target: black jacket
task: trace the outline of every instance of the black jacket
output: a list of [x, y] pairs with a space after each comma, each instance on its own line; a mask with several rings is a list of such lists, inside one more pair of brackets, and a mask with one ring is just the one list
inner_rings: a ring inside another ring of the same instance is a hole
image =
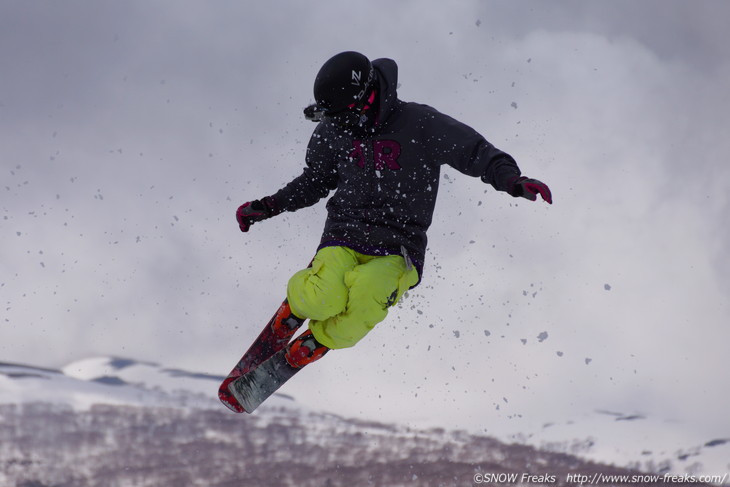
[[306, 151], [306, 166], [301, 174], [273, 196], [281, 211], [292, 211], [312, 205], [335, 190], [327, 205], [328, 214], [320, 246], [344, 245], [366, 255], [401, 254], [401, 245], [405, 248], [421, 275], [427, 243], [426, 233], [431, 223], [437, 195], [441, 164], [447, 164], [467, 175], [478, 177], [498, 190], [507, 191], [512, 181], [521, 174], [512, 156], [496, 148], [472, 128], [426, 105], [404, 102], [397, 98], [397, 64], [389, 58], [372, 61], [378, 75], [380, 108], [376, 129], [372, 134], [361, 136], [339, 130], [325, 119], [315, 129]]

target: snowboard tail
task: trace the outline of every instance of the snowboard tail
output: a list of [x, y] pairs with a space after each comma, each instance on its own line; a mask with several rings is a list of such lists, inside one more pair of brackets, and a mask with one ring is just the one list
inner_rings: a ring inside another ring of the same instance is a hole
[[292, 337], [304, 321], [293, 314], [286, 298], [260, 334], [219, 387], [218, 396], [222, 403], [231, 410], [238, 413], [251, 412], [241, 405], [229, 388], [232, 382], [243, 375], [253, 370], [286, 347]]
[[317, 341], [310, 330], [307, 330], [282, 349], [278, 351], [256, 367], [229, 382], [228, 387], [229, 392], [243, 411], [251, 413], [286, 382], [305, 366], [319, 359], [327, 353], [330, 349]]
[[277, 352], [256, 368], [233, 380], [228, 386], [230, 394], [234, 397], [240, 407], [247, 413], [251, 413], [265, 400], [269, 397], [301, 369], [289, 364], [285, 357], [288, 350], [284, 349]]

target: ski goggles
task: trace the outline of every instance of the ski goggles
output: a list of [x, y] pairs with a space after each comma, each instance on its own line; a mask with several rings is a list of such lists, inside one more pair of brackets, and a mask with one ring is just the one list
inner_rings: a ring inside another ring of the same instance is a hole
[[376, 90], [372, 89], [368, 95], [359, 101], [351, 104], [344, 109], [333, 113], [323, 112], [323, 118], [327, 118], [334, 124], [343, 127], [351, 127], [360, 126], [366, 124], [370, 119], [374, 118], [373, 108], [376, 98]]

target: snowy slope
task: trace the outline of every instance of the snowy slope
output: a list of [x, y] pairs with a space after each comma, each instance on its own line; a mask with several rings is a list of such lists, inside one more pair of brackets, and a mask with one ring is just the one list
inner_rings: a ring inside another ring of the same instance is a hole
[[109, 357], [95, 357], [74, 362], [62, 368], [62, 372], [67, 376], [84, 381], [92, 381], [110, 384], [122, 384], [151, 391], [160, 391], [171, 395], [183, 393], [205, 396], [209, 398], [215, 398], [218, 385], [223, 378], [214, 376], [189, 372], [175, 369], [169, 369], [152, 362], [142, 362], [128, 359]]
[[[15, 404], [48, 402], [69, 406], [78, 411], [88, 410], [94, 404], [104, 404], [226, 411], [217, 399], [217, 388], [223, 377], [168, 368], [155, 363], [112, 357], [95, 357], [74, 362], [58, 370], [15, 364], [0, 363], [0, 404]], [[597, 411], [584, 417], [544, 425], [541, 431], [522, 434], [506, 439], [551, 451], [573, 454], [598, 462], [653, 471], [668, 471], [678, 474], [722, 474], [730, 470], [730, 439], [723, 436], [711, 437], [698, 433], [694, 444], [684, 445], [673, 443], [671, 432], [677, 425], [639, 414], [625, 414], [607, 411]], [[315, 431], [320, 430], [323, 438], [331, 437], [335, 432], [350, 434], [366, 430], [371, 434], [411, 435], [407, 428], [345, 419], [319, 411], [312, 411], [302, 406], [289, 396], [277, 393], [254, 415], [259, 423], [278, 421], [285, 415], [295, 421], [304, 419]]]
[[[222, 408], [217, 398], [217, 389], [222, 377], [167, 368], [158, 364], [114, 357], [95, 357], [74, 362], [57, 370], [40, 368], [26, 365], [0, 363], [0, 404], [49, 402], [68, 405], [77, 410], [85, 410], [95, 404], [209, 408]], [[286, 404], [293, 408], [294, 401], [286, 395], [276, 395], [272, 400], [272, 405]]]
[[[582, 416], [559, 422], [545, 424], [541, 431], [520, 435], [515, 438], [519, 442], [550, 450], [563, 451], [601, 462], [637, 468], [646, 471], [670, 472], [675, 474], [714, 475], [723, 475], [730, 471], [730, 439], [724, 435], [694, 430], [686, 425], [676, 421], [654, 417], [646, 414], [598, 410]], [[679, 441], [677, 431], [683, 432]], [[688, 437], [692, 443], [686, 443]]]
[[100, 403], [117, 404], [144, 404], [154, 399], [144, 391], [131, 387], [113, 387], [102, 382], [82, 380], [67, 376], [60, 370], [43, 369], [30, 366], [11, 364], [0, 364], [0, 403], [7, 403], [14, 404], [48, 402], [69, 405], [76, 409], [87, 409], [94, 404]]

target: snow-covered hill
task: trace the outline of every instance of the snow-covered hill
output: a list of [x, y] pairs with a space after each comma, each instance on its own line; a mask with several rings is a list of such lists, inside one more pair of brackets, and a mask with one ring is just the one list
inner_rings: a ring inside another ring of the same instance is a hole
[[[30, 471], [34, 475], [26, 479], [45, 482], [53, 477], [43, 477], [48, 449], [57, 447], [54, 443], [78, 442], [79, 451], [92, 452], [107, 469], [116, 448], [142, 448], [129, 435], [164, 435], [167, 450], [176, 451], [189, 443], [199, 445], [190, 460], [210, 465], [225, 458], [227, 444], [233, 457], [246, 450], [251, 460], [225, 474], [215, 473], [223, 486], [226, 478], [238, 478], [266, 463], [267, 455], [273, 455], [280, 468], [288, 464], [281, 454], [296, 445], [322, 461], [351, 468], [350, 475], [367, 477], [361, 466], [373, 461], [382, 469], [392, 468], [385, 476], [390, 479], [420, 478], [438, 463], [440, 469], [452, 469], [460, 480], [452, 485], [470, 485], [467, 472], [514, 471], [519, 473], [543, 469], [566, 477], [567, 473], [583, 471], [623, 471], [604, 464], [678, 474], [724, 475], [723, 463], [730, 457], [730, 440], [719, 437], [681, 448], [675, 447], [638, 451], [627, 444], [646, 434], [661, 434], [662, 423], [646, 417], [604, 411], [563, 423], [545, 425], [542, 432], [517, 438], [517, 445], [508, 445], [495, 439], [439, 429], [419, 430], [372, 421], [354, 420], [302, 407], [294, 398], [280, 393], [273, 397], [253, 415], [233, 415], [219, 403], [215, 394], [222, 377], [168, 368], [158, 364], [113, 357], [97, 357], [74, 362], [58, 370], [0, 362], [0, 445], [0, 485], [11, 484]], [[70, 452], [52, 468], [54, 475], [74, 475], [67, 465], [74, 465], [80, 460]], [[156, 467], [145, 457], [128, 460], [150, 474]], [[197, 474], [209, 479], [212, 473], [202, 471], [177, 480], [187, 482]], [[28, 461], [38, 469], [15, 468]], [[282, 446], [279, 452], [266, 447], [279, 442]], [[306, 463], [312, 472], [324, 467]], [[266, 475], [258, 473], [262, 485], [267, 485]], [[626, 448], [617, 448], [623, 435]], [[66, 424], [68, 429], [57, 430], [58, 423]], [[608, 437], [597, 437], [595, 432], [601, 432]], [[33, 431], [30, 438], [23, 430]], [[84, 471], [96, 471], [86, 465]], [[169, 424], [177, 425], [171, 432]]]
[[[219, 409], [221, 405], [217, 398], [217, 389], [222, 377], [165, 367], [159, 364], [115, 357], [94, 357], [73, 362], [57, 370], [17, 364], [0, 363], [0, 404], [36, 403], [45, 402], [66, 405], [78, 411], [88, 410], [92, 405], [99, 404], [188, 408]], [[272, 400], [272, 405], [286, 404], [293, 408], [295, 403], [292, 398], [283, 394], [277, 394]]]

